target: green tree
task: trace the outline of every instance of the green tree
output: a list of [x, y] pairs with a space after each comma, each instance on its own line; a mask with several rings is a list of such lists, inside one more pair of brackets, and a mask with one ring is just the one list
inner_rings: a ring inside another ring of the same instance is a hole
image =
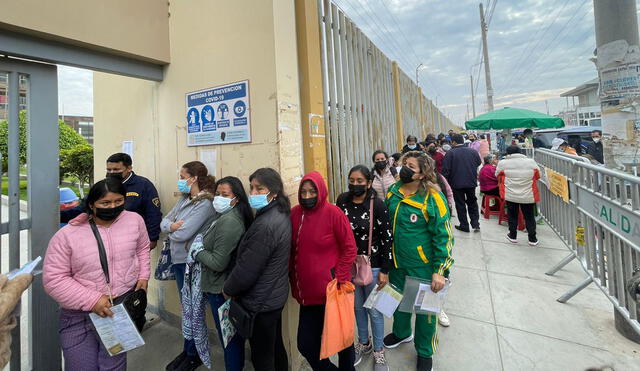
[[[59, 144], [60, 150], [68, 150], [80, 145], [88, 145], [87, 141], [79, 134], [63, 121], [59, 119], [58, 123], [59, 129]], [[19, 113], [19, 134], [20, 138], [19, 150], [20, 164], [26, 164], [27, 158], [27, 111], [24, 110]], [[0, 153], [2, 156], [2, 171], [7, 172], [8, 146], [8, 122], [3, 120], [0, 124]]]
[[60, 173], [76, 177], [80, 182], [79, 187], [83, 188], [85, 184], [92, 186], [93, 184], [93, 148], [87, 144], [81, 144], [69, 149], [63, 149], [60, 153]]

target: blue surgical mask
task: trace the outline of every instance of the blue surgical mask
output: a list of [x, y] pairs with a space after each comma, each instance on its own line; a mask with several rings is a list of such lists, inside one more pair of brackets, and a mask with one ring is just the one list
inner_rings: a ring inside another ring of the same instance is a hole
[[178, 189], [181, 193], [186, 194], [190, 193], [191, 189], [191, 186], [187, 183], [187, 179], [179, 179], [177, 185]]
[[213, 206], [217, 213], [223, 213], [233, 208], [231, 204], [231, 202], [236, 199], [234, 197], [233, 199], [221, 196], [215, 196], [213, 202]]
[[267, 199], [268, 194], [261, 194], [257, 195], [250, 195], [249, 199], [249, 203], [252, 208], [258, 210], [262, 209], [263, 208], [269, 204], [268, 197]]
[[415, 144], [411, 145], [408, 145], [408, 148], [413, 150], [414, 149], [418, 148], [417, 147], [417, 145]]

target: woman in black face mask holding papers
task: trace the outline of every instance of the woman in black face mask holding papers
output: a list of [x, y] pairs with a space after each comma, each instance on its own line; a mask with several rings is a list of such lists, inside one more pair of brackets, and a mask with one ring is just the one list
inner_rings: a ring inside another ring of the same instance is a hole
[[[372, 175], [370, 170], [362, 165], [357, 165], [349, 171], [349, 190], [338, 197], [336, 204], [346, 215], [350, 223], [355, 239], [359, 255], [369, 255], [373, 279], [370, 284], [362, 285], [355, 283], [355, 310], [358, 333], [358, 340], [355, 346], [355, 365], [359, 364], [364, 356], [373, 352], [375, 370], [389, 370], [383, 349], [384, 327], [384, 317], [377, 309], [365, 309], [363, 305], [373, 290], [383, 288], [388, 283], [388, 272], [393, 266], [391, 251], [392, 243], [392, 234], [387, 207], [383, 201], [376, 196], [376, 192], [372, 187]], [[369, 336], [369, 322], [371, 325], [373, 340]]]

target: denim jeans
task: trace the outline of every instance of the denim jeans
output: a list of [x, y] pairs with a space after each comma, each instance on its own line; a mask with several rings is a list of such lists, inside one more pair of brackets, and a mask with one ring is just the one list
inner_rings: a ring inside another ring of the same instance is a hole
[[[170, 267], [175, 275], [177, 287], [180, 299], [182, 299], [182, 290], [184, 283], [184, 279], [186, 268], [186, 263], [182, 263], [178, 264], [174, 264]], [[188, 340], [184, 339], [184, 350], [188, 356], [194, 356], [198, 355], [195, 343], [196, 342], [192, 340]]]
[[375, 351], [379, 351], [383, 349], [384, 327], [384, 315], [375, 309], [367, 309], [363, 307], [364, 304], [371, 292], [375, 289], [377, 285], [380, 268], [372, 268], [373, 280], [368, 286], [355, 286], [355, 314], [358, 332], [358, 336], [360, 344], [366, 344], [369, 340], [369, 318], [371, 322], [371, 327], [373, 334], [373, 347]]
[[224, 351], [225, 371], [239, 371], [243, 370], [245, 361], [245, 340], [237, 334], [231, 339], [226, 348], [224, 346], [220, 323], [220, 318], [218, 312], [219, 307], [223, 305], [226, 301], [226, 300], [222, 294], [217, 294], [207, 293], [207, 298], [211, 308], [221, 347], [224, 347]]

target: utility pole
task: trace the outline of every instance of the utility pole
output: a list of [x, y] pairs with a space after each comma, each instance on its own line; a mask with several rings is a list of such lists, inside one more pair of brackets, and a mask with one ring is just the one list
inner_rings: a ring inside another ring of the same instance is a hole
[[[637, 146], [640, 139], [640, 131], [636, 124], [638, 118], [637, 105], [640, 101], [640, 96], [636, 91], [640, 86], [636, 79], [630, 79], [640, 63], [640, 59], [635, 51], [640, 43], [638, 31], [636, 0], [594, 0], [595, 31], [597, 50], [596, 64], [600, 81], [601, 117], [604, 134], [603, 146], [605, 167], [634, 172], [638, 165]], [[615, 326], [619, 333], [640, 344], [640, 336], [625, 319], [618, 310], [614, 309]], [[619, 80], [630, 81], [632, 86], [615, 83]], [[636, 307], [636, 313], [628, 313], [631, 317], [640, 315], [640, 307]], [[625, 263], [631, 265], [631, 260]]]
[[548, 103], [548, 100], [545, 100], [545, 103], [547, 115], [550, 115]]
[[472, 108], [473, 118], [477, 117], [476, 116], [475, 101], [474, 89], [473, 82], [473, 75], [470, 75], [471, 89]]
[[488, 28], [485, 22], [483, 7], [482, 2], [479, 5], [481, 29], [482, 36], [483, 50], [484, 66], [485, 74], [486, 88], [487, 102], [489, 111], [494, 111], [493, 96], [493, 92], [491, 80], [489, 57], [487, 39], [487, 30]]
[[595, 32], [597, 48], [597, 56], [596, 63], [600, 80], [600, 88], [602, 128], [606, 135], [603, 141], [605, 166], [611, 168], [633, 172], [632, 167], [638, 165], [637, 144], [640, 139], [640, 131], [635, 124], [638, 119], [637, 105], [640, 101], [640, 95], [634, 92], [640, 87], [637, 82], [632, 86], [622, 86], [611, 82], [619, 80], [629, 80], [629, 71], [635, 71], [640, 64], [640, 59], [637, 54], [632, 52], [640, 44], [639, 39], [636, 4], [636, 0], [594, 0]]

